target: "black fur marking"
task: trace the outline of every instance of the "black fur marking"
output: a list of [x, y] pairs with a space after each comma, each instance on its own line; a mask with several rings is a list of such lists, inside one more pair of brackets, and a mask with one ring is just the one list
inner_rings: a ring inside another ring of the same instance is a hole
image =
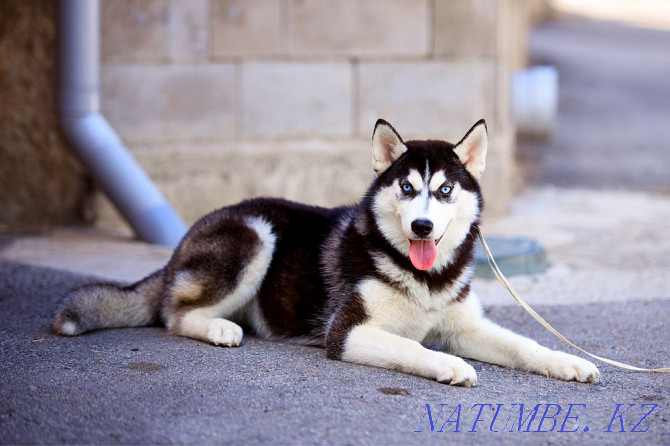
[[462, 188], [471, 192], [481, 195], [481, 190], [478, 182], [465, 168], [453, 150], [455, 145], [444, 141], [432, 140], [425, 141], [408, 141], [406, 144], [409, 150], [405, 153], [406, 157], [403, 163], [397, 162], [396, 165], [400, 168], [404, 168], [406, 173], [413, 168], [422, 173], [425, 169], [427, 159], [429, 170], [433, 173], [444, 170], [450, 183], [454, 183], [459, 182]]
[[328, 297], [323, 277], [320, 270], [321, 254], [319, 248], [339, 218], [348, 209], [344, 208], [328, 209], [304, 205], [283, 200], [269, 199], [258, 199], [240, 204], [233, 211], [241, 214], [261, 217], [271, 224], [276, 235], [276, 242], [274, 255], [258, 294], [258, 300], [267, 326], [279, 337], [321, 338], [323, 331], [322, 322], [319, 317], [322, 313]]
[[457, 249], [452, 262], [439, 273], [430, 273], [427, 283], [431, 292], [438, 292], [449, 286], [453, 285], [466, 268], [472, 265], [474, 254], [474, 245], [476, 238], [477, 228], [478, 224], [476, 223], [471, 226], [470, 231], [461, 245]]
[[347, 338], [352, 328], [365, 322], [368, 317], [361, 297], [357, 293], [350, 296], [337, 311], [326, 335], [326, 353], [328, 358], [341, 360]]
[[234, 290], [243, 271], [241, 267], [250, 261], [260, 248], [260, 241], [255, 231], [247, 226], [241, 217], [222, 210], [209, 215], [199, 221], [180, 245], [167, 268], [167, 276], [168, 290], [175, 281], [179, 272], [186, 271], [202, 286], [203, 290], [199, 298], [182, 303], [177, 297], [169, 300], [176, 310], [212, 305]]
[[469, 282], [462, 288], [455, 299], [457, 302], [461, 302], [465, 301], [468, 297], [470, 293], [471, 286]]

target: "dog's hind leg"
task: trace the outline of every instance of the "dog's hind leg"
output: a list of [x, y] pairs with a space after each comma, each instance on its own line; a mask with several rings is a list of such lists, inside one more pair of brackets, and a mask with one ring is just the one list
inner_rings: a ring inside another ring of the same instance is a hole
[[180, 247], [166, 287], [166, 293], [162, 314], [170, 333], [205, 341], [216, 345], [237, 346], [241, 343], [243, 334], [241, 327], [230, 319], [239, 314], [257, 294], [272, 260], [276, 238], [270, 225], [262, 218], [224, 218], [204, 224]]

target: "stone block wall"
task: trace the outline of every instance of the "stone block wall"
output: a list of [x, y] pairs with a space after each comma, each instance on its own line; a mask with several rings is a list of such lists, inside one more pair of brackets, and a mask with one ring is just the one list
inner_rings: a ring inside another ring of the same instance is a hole
[[[424, 138], [459, 139], [477, 119], [486, 117], [491, 135], [489, 164], [483, 180], [489, 212], [503, 212], [512, 191], [514, 132], [508, 109], [510, 72], [524, 63], [528, 0], [102, 0], [102, 101], [103, 113], [185, 219], [191, 222], [210, 209], [255, 195], [276, 195], [328, 206], [357, 200], [371, 178], [369, 141], [375, 120], [381, 116], [391, 122], [405, 139]], [[104, 225], [116, 225], [110, 206], [101, 205]]]

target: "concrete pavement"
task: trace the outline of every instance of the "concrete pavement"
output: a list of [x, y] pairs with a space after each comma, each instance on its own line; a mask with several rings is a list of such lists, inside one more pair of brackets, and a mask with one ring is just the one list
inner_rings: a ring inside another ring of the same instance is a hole
[[[100, 331], [73, 338], [58, 337], [48, 332], [52, 314], [60, 297], [69, 289], [91, 279], [53, 270], [0, 262], [0, 355], [0, 444], [452, 444], [615, 444], [668, 444], [670, 437], [667, 390], [670, 386], [670, 376], [627, 372], [601, 365], [602, 379], [597, 385], [568, 383], [471, 361], [479, 375], [479, 385], [473, 388], [455, 388], [397, 372], [327, 360], [322, 349], [269, 342], [248, 336], [240, 348], [219, 348], [189, 339], [172, 337], [159, 327]], [[649, 366], [659, 366], [669, 356], [670, 336], [661, 315], [670, 311], [670, 301], [653, 301], [572, 306], [542, 306], [537, 309], [588, 349]], [[494, 306], [487, 309], [488, 317], [554, 348], [564, 347], [517, 307]]]

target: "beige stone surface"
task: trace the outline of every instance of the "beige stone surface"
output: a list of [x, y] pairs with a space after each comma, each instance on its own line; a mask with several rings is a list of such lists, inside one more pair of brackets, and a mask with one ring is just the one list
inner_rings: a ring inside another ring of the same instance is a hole
[[212, 52], [213, 56], [227, 57], [280, 55], [286, 53], [286, 39], [285, 0], [256, 0], [252, 2], [241, 0], [212, 0], [211, 8]]
[[[188, 193], [215, 197], [220, 189], [230, 201], [260, 194], [283, 195], [310, 202], [334, 204], [328, 192], [312, 185], [328, 175], [325, 168], [298, 161], [303, 142], [321, 140], [318, 158], [327, 165], [352, 165], [338, 158], [340, 142], [347, 146], [360, 139], [367, 141], [375, 121], [381, 116], [394, 124], [405, 138], [459, 139], [476, 120], [486, 117], [491, 134], [491, 156], [484, 188], [491, 215], [503, 212], [511, 192], [514, 141], [508, 107], [511, 50], [518, 42], [509, 31], [516, 28], [512, 19], [522, 0], [479, 0], [456, 2], [437, 0], [343, 0], [335, 2], [312, 0], [192, 0], [157, 0], [117, 2], [106, 0], [103, 13], [109, 46], [102, 75], [103, 111], [129, 148], [151, 147], [152, 166], [147, 168], [171, 200], [192, 219], [218, 205], [216, 201], [193, 202]], [[241, 148], [253, 146], [282, 147], [281, 154], [261, 155]], [[187, 167], [202, 163], [217, 168], [196, 174]], [[279, 174], [269, 190], [258, 185]], [[103, 205], [103, 220], [114, 221], [110, 214]], [[213, 155], [210, 161], [195, 153]], [[212, 148], [201, 151], [198, 147], [203, 144]]]
[[169, 61], [170, 41], [170, 0], [102, 0], [101, 5], [101, 57], [103, 64], [152, 63], [162, 63]]
[[498, 6], [499, 14], [499, 23], [497, 28], [498, 54], [500, 62], [508, 66], [512, 72], [529, 66], [528, 41], [529, 32], [534, 25], [546, 19], [550, 13], [547, 5], [548, 1], [524, 0], [502, 0]]
[[433, 137], [452, 141], [459, 140], [478, 119], [485, 118], [491, 131], [496, 131], [495, 106], [495, 96], [496, 68], [493, 62], [475, 60], [463, 61], [385, 62], [369, 63], [362, 62], [359, 67], [359, 131], [366, 132], [370, 122], [374, 122], [380, 116], [391, 122], [405, 139]]
[[508, 210], [509, 202], [516, 191], [521, 187], [520, 180], [517, 175], [514, 157], [515, 140], [513, 132], [503, 133], [496, 132], [489, 135], [489, 143], [487, 157], [487, 167], [482, 177], [481, 182], [485, 203], [484, 218], [503, 216]]
[[[603, 191], [541, 187], [527, 189], [512, 201], [509, 214], [502, 218], [484, 220], [483, 230], [484, 236], [529, 237], [535, 239], [546, 249], [550, 265], [548, 270], [538, 275], [509, 277], [510, 281], [523, 298], [531, 303], [555, 305], [637, 300], [649, 300], [666, 298], [670, 283], [670, 240], [667, 236], [667, 223], [670, 219], [670, 196], [627, 191]], [[512, 297], [494, 280], [480, 280], [473, 287], [485, 304], [513, 303]]]
[[428, 22], [430, 1], [426, 0], [343, 0], [333, 1], [311, 0], [288, 0], [288, 14], [289, 50], [292, 55], [360, 57], [365, 56], [377, 57], [392, 56], [425, 56], [429, 53], [431, 29]]
[[109, 67], [102, 69], [101, 78], [103, 100], [102, 111], [126, 143], [150, 142], [214, 140], [234, 138], [236, 117], [235, 100], [235, 67], [231, 64], [210, 64], [197, 66], [170, 66], [166, 67], [146, 66]]
[[[370, 134], [363, 138], [332, 140], [315, 139], [275, 141], [256, 140], [237, 142], [140, 147], [135, 152], [136, 159], [187, 223], [192, 224], [201, 216], [217, 208], [255, 197], [279, 197], [315, 205], [330, 207], [358, 202], [373, 178], [370, 149]], [[486, 203], [485, 214], [487, 218], [501, 215], [506, 211], [509, 200], [516, 188], [512, 179], [514, 170], [512, 140], [509, 135], [492, 134], [487, 168], [482, 180]], [[104, 196], [98, 194], [96, 206], [99, 217], [96, 226], [107, 229], [132, 233], [127, 224]], [[367, 126], [371, 134], [374, 121]]]
[[497, 39], [498, 23], [501, 18], [499, 11], [500, 0], [472, 0], [464, 1], [436, 0], [434, 18], [434, 53], [438, 55], [478, 57], [491, 57], [497, 55]]
[[348, 136], [352, 134], [353, 115], [353, 107], [352, 103], [353, 91], [351, 66], [347, 63], [277, 62], [248, 62], [242, 66], [243, 134], [249, 137], [295, 137]]
[[10, 261], [62, 270], [85, 275], [97, 276], [106, 281], [134, 282], [163, 267], [169, 259], [173, 249], [134, 240], [127, 234], [99, 229], [67, 228], [58, 228], [47, 233], [21, 237], [0, 249], [0, 260]]
[[511, 113], [511, 80], [514, 73], [519, 70], [527, 67], [528, 63], [527, 40], [532, 21], [533, 6], [538, 7], [539, 2], [534, 2], [530, 0], [501, 0], [497, 5], [498, 10], [496, 39], [496, 55], [494, 59], [496, 63], [496, 94], [494, 102], [496, 109], [496, 118], [500, 128], [506, 131], [515, 131], [515, 126]]
[[[210, 150], [170, 152], [150, 151], [137, 153], [136, 158], [176, 210], [190, 224], [205, 214], [222, 206], [233, 204], [245, 199], [261, 196], [280, 197], [321, 206], [334, 206], [358, 202], [373, 176], [370, 153], [370, 142], [366, 141], [333, 141], [329, 147], [315, 146], [301, 150], [299, 143], [268, 145], [262, 149], [235, 152], [231, 146], [215, 147]], [[106, 229], [130, 231], [127, 225], [106, 199], [100, 197], [98, 204], [99, 220], [97, 225]], [[309, 142], [305, 142], [304, 147], [310, 146]]]
[[177, 63], [202, 62], [206, 60], [208, 56], [209, 42], [209, 9], [210, 2], [207, 0], [171, 0], [170, 22], [171, 26], [171, 50], [170, 52], [172, 61]]

